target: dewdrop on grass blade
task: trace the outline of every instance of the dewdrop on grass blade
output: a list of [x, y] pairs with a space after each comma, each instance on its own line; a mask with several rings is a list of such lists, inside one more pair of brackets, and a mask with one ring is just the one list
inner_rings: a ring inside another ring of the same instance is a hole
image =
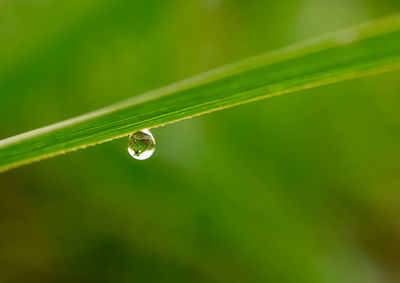
[[152, 156], [155, 150], [155, 140], [149, 129], [143, 129], [145, 130], [138, 131], [129, 135], [128, 142], [128, 151], [132, 157], [138, 160], [143, 160], [147, 159]]

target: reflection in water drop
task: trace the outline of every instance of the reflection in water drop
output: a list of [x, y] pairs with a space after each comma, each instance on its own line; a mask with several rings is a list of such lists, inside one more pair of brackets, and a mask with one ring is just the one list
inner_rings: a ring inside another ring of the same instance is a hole
[[138, 160], [144, 160], [148, 158], [154, 153], [155, 149], [155, 141], [153, 136], [149, 130], [145, 129], [131, 134], [129, 135], [128, 146], [128, 151], [132, 157]]

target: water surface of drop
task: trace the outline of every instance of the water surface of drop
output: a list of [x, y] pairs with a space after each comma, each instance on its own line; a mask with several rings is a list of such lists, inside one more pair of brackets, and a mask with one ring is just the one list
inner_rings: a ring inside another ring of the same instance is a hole
[[145, 128], [145, 130], [138, 131], [129, 135], [128, 146], [128, 151], [132, 157], [138, 160], [144, 160], [150, 157], [154, 153], [155, 149], [155, 140], [153, 136], [149, 130]]

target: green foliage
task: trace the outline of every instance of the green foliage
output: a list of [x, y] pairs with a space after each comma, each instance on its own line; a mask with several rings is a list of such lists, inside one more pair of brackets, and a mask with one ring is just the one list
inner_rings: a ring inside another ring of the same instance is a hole
[[[158, 145], [153, 157], [143, 162], [134, 160], [127, 152], [128, 138], [123, 138], [0, 173], [0, 263], [0, 282], [30, 283], [73, 282], [125, 283], [138, 282], [202, 282], [385, 283], [400, 282], [399, 265], [399, 244], [400, 124], [400, 70], [351, 80], [263, 100], [152, 129]], [[118, 0], [20, 1], [0, 1], [0, 140], [77, 116], [238, 60], [400, 12], [400, 0], [304, 0], [273, 1], [257, 0]]]
[[223, 67], [139, 96], [105, 108], [68, 120], [0, 141], [0, 170], [5, 170], [41, 159], [117, 138], [141, 129], [155, 127], [210, 112], [261, 99], [335, 82], [400, 68], [400, 16], [394, 16], [373, 23], [339, 32], [322, 38]]

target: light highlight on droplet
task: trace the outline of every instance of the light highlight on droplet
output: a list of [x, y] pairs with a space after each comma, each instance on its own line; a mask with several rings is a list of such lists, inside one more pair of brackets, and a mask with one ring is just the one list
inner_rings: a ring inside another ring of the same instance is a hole
[[132, 157], [138, 160], [144, 160], [150, 157], [151, 157], [155, 150], [155, 140], [153, 136], [149, 130], [145, 129], [131, 134], [129, 135], [128, 144], [128, 151]]

